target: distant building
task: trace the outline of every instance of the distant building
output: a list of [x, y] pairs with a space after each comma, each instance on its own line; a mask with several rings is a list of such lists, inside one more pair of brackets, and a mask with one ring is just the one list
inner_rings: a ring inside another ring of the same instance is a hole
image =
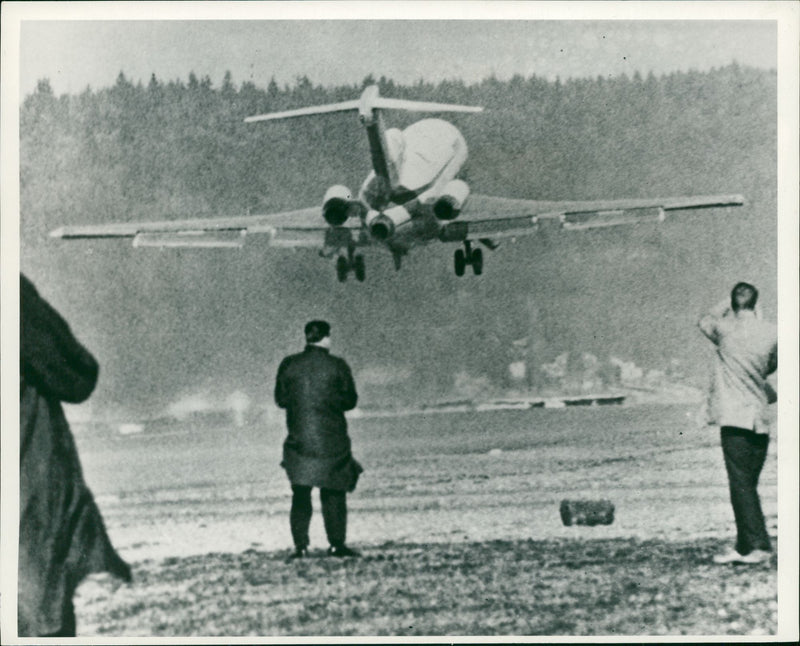
[[521, 389], [526, 389], [528, 386], [528, 367], [526, 361], [521, 360], [511, 362], [508, 367], [509, 373], [509, 378], [512, 388]]
[[249, 396], [243, 392], [238, 390], [221, 400], [204, 393], [195, 393], [182, 398], [169, 405], [166, 410], [166, 415], [180, 421], [197, 420], [201, 419], [206, 422], [225, 423], [231, 423], [240, 428], [246, 424], [251, 408], [251, 401]]
[[610, 357], [609, 362], [619, 369], [620, 381], [623, 385], [639, 385], [644, 375], [644, 371], [633, 362], [628, 362], [615, 357]]
[[249, 397], [244, 393], [240, 391], [236, 391], [230, 395], [226, 401], [227, 406], [230, 408], [236, 426], [240, 428], [244, 426], [246, 420], [246, 416], [250, 408], [251, 402]]

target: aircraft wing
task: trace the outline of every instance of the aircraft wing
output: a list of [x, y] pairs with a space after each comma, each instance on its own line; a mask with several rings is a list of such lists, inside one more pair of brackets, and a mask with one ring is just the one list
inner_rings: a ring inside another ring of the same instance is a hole
[[65, 239], [111, 238], [132, 238], [134, 246], [169, 247], [242, 247], [247, 236], [253, 234], [266, 234], [270, 245], [282, 247], [305, 247], [322, 249], [326, 247], [346, 245], [350, 239], [360, 246], [369, 243], [369, 236], [362, 229], [361, 221], [354, 219], [347, 222], [342, 226], [332, 229], [321, 218], [321, 206], [303, 209], [266, 215], [252, 215], [143, 222], [110, 223], [104, 224], [63, 226], [51, 232], [50, 236]]
[[650, 222], [663, 221], [667, 212], [694, 209], [737, 206], [744, 204], [744, 198], [740, 195], [714, 195], [666, 198], [563, 202], [526, 200], [476, 195], [472, 194], [458, 218], [445, 226], [452, 229], [452, 237], [446, 233], [441, 237], [446, 240], [471, 240], [504, 238], [535, 234], [540, 228], [574, 230]]

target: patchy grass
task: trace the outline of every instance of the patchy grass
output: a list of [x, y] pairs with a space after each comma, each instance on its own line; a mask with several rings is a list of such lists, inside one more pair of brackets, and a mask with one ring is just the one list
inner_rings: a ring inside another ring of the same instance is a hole
[[754, 566], [716, 566], [711, 563], [712, 555], [728, 546], [720, 538], [677, 542], [624, 539], [588, 540], [555, 539], [448, 544], [386, 544], [365, 549], [362, 558], [339, 560], [325, 557], [321, 551], [302, 561], [286, 562], [287, 552], [243, 552], [168, 559], [162, 562], [145, 561], [135, 566], [134, 585], [115, 588], [111, 580], [98, 576], [82, 587], [77, 602], [79, 635], [157, 636], [316, 635], [680, 635], [773, 634], [777, 628], [777, 556], [770, 563]]

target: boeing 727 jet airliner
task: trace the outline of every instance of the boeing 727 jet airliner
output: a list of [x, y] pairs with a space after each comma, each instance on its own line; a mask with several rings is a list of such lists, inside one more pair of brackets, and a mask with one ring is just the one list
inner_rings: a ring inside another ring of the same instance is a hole
[[725, 195], [577, 202], [559, 202], [504, 198], [474, 194], [459, 174], [467, 159], [467, 145], [461, 132], [449, 122], [434, 118], [423, 119], [402, 130], [386, 127], [382, 116], [385, 109], [419, 112], [481, 112], [481, 107], [411, 101], [381, 97], [377, 86], [367, 86], [357, 100], [248, 117], [247, 123], [342, 111], [357, 111], [368, 138], [372, 167], [356, 196], [345, 186], [335, 184], [325, 191], [321, 206], [274, 214], [61, 227], [50, 234], [64, 239], [131, 237], [135, 246], [186, 247], [241, 247], [247, 235], [266, 234], [272, 246], [317, 248], [324, 257], [336, 257], [337, 279], [344, 282], [352, 271], [360, 282], [365, 279], [365, 262], [359, 249], [372, 246], [388, 249], [398, 270], [402, 259], [413, 247], [435, 241], [459, 244], [454, 255], [455, 274], [462, 276], [469, 265], [477, 276], [483, 271], [483, 252], [479, 244], [490, 249], [497, 248], [498, 239], [535, 234], [539, 228], [551, 225], [563, 229], [582, 229], [663, 220], [667, 211], [743, 205], [741, 195]]

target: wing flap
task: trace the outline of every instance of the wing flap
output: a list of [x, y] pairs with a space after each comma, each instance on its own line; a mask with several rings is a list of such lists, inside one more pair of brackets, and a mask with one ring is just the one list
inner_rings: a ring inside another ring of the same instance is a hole
[[575, 230], [633, 224], [644, 222], [662, 222], [665, 217], [665, 210], [660, 207], [647, 207], [641, 208], [592, 211], [581, 211], [562, 214], [560, 219], [562, 227], [567, 230]]
[[179, 248], [241, 248], [247, 236], [254, 234], [266, 234], [270, 246], [290, 248], [322, 248], [341, 242], [344, 247], [352, 241], [359, 246], [366, 244], [360, 219], [353, 218], [340, 227], [332, 229], [322, 220], [320, 206], [265, 215], [253, 215], [144, 222], [113, 223], [89, 225], [63, 226], [51, 232], [49, 236], [64, 239], [99, 239], [132, 238], [134, 247]]
[[[159, 234], [175, 236], [199, 236], [203, 234], [223, 233], [239, 234], [242, 230], [251, 233], [272, 233], [273, 227], [266, 223], [258, 216], [237, 216], [239, 217], [206, 218], [145, 222], [110, 223], [89, 225], [73, 225], [63, 226], [50, 232], [51, 237], [66, 239], [112, 238], [134, 238], [143, 234], [155, 235]], [[140, 240], [147, 239], [143, 236]]]
[[313, 248], [322, 249], [325, 245], [326, 229], [320, 227], [316, 229], [298, 228], [276, 228], [269, 242], [270, 246], [281, 248]]
[[492, 220], [480, 221], [465, 223], [468, 224], [468, 230], [464, 239], [476, 240], [482, 238], [506, 238], [534, 234], [538, 228], [538, 222], [532, 217], [520, 217], [518, 218], [507, 218]]
[[179, 248], [242, 248], [245, 242], [246, 230], [227, 230], [225, 231], [183, 231], [171, 233], [150, 233], [146, 232], [138, 233], [133, 237], [133, 247]]
[[707, 208], [720, 208], [744, 205], [744, 198], [740, 195], [712, 195], [665, 198], [566, 202], [540, 201], [504, 198], [481, 195], [473, 195], [458, 220], [444, 227], [442, 239], [446, 241], [487, 238], [504, 238], [535, 234], [541, 228], [564, 230], [578, 230], [663, 221], [667, 212]]

